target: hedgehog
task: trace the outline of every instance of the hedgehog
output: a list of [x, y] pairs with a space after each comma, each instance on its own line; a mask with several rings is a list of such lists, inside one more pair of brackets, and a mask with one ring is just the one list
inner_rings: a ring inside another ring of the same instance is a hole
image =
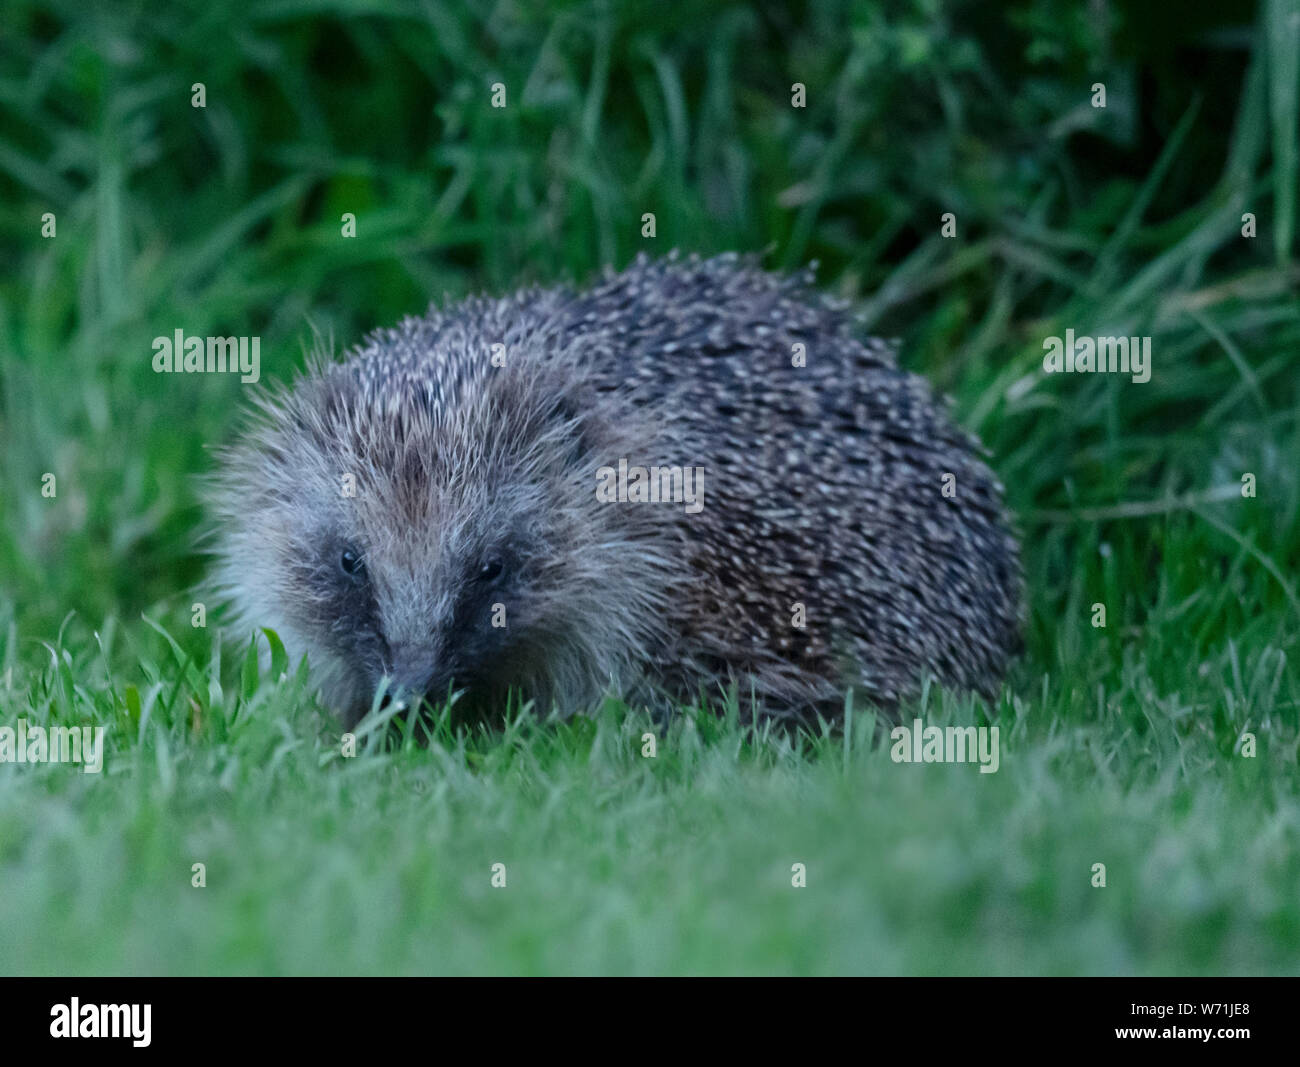
[[381, 701], [407, 696], [427, 708], [449, 698], [484, 716], [514, 698], [566, 716], [613, 695], [641, 706], [675, 708], [726, 697], [747, 717], [836, 718], [850, 698], [893, 713], [929, 676], [942, 685], [995, 698], [1019, 645], [1022, 576], [1002, 489], [975, 438], [959, 428], [923, 378], [899, 369], [896, 343], [860, 335], [850, 305], [816, 291], [813, 266], [797, 274], [771, 273], [749, 256], [685, 257], [675, 254], [606, 271], [587, 287], [530, 287], [496, 299], [480, 295], [375, 332], [339, 360], [317, 350], [298, 379], [262, 392], [237, 443], [224, 449], [206, 494], [214, 521], [215, 583], [233, 627], [272, 627], [293, 655], [306, 655], [320, 697], [350, 728]]

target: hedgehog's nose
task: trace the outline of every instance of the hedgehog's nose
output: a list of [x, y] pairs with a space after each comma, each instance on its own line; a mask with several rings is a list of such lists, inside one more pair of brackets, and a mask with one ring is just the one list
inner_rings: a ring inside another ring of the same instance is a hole
[[427, 650], [410, 646], [402, 646], [394, 649], [390, 666], [387, 672], [392, 681], [391, 691], [423, 696], [428, 693], [438, 678], [438, 671], [432, 657]]

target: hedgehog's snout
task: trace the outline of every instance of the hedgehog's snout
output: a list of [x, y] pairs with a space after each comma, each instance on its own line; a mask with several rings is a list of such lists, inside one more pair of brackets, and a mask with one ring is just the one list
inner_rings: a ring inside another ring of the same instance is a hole
[[423, 693], [432, 685], [437, 670], [433, 661], [434, 651], [425, 647], [413, 645], [404, 645], [393, 648], [390, 663], [386, 672], [392, 681], [393, 689], [398, 690]]
[[406, 644], [393, 647], [384, 673], [389, 680], [389, 690], [395, 698], [410, 701], [426, 698], [433, 702], [445, 698], [453, 681], [452, 675], [446, 667], [446, 660], [434, 647], [421, 644]]

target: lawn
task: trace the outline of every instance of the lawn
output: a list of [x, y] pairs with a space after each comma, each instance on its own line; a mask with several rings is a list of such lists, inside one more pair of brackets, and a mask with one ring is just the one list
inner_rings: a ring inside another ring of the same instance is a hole
[[[1238, 974], [1300, 970], [1300, 273], [1296, 236], [1300, 2], [1276, 0], [1152, 23], [1121, 5], [1048, 2], [849, 4], [443, 4], [366, 0], [139, 3], [110, 16], [73, 0], [11, 0], [0, 45], [0, 674], [0, 727], [103, 726], [104, 769], [0, 761], [0, 972], [21, 974], [542, 973]], [[1024, 540], [1027, 648], [994, 704], [928, 686], [905, 720], [999, 726], [1000, 766], [894, 763], [886, 722], [865, 706], [797, 734], [740, 725], [734, 703], [686, 709], [661, 731], [643, 710], [615, 703], [563, 723], [517, 712], [502, 729], [403, 729], [383, 712], [362, 723], [355, 756], [273, 635], [222, 632], [217, 604], [194, 626], [205, 562], [197, 484], [257, 388], [292, 377], [317, 336], [341, 349], [431, 300], [569, 278], [668, 249], [760, 251], [773, 270], [817, 260], [819, 285], [859, 306], [864, 330], [901, 338], [903, 362], [951, 396], [956, 417], [984, 440]], [[151, 340], [176, 331], [261, 337], [261, 384], [223, 375], [155, 375]], [[1044, 339], [1066, 333], [1151, 337], [1152, 377], [1043, 373]]]

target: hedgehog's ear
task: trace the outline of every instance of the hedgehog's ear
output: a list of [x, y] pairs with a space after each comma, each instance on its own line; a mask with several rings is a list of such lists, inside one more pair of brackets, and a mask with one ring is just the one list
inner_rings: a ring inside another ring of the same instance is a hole
[[554, 423], [568, 423], [581, 424], [584, 412], [578, 397], [572, 392], [567, 391], [554, 401], [547, 415], [548, 421]]
[[585, 457], [603, 450], [612, 437], [606, 416], [591, 391], [580, 387], [566, 389], [553, 402], [547, 414], [547, 424], [562, 428], [569, 437], [570, 443], [565, 459], [571, 464], [579, 464]]

